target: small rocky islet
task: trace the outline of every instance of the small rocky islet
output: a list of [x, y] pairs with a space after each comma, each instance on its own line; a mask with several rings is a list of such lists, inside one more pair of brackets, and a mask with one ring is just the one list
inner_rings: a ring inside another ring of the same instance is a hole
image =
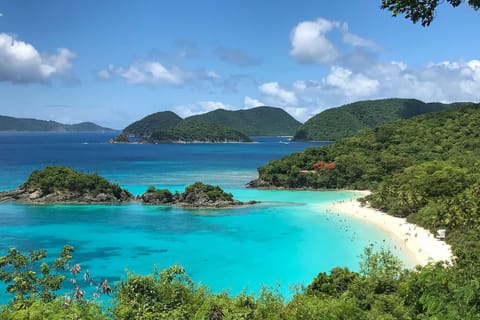
[[186, 187], [183, 193], [177, 192], [173, 193], [166, 189], [160, 189], [150, 186], [144, 194], [136, 197], [126, 190], [121, 188], [118, 184], [112, 183], [97, 174], [91, 174], [78, 172], [69, 167], [59, 166], [48, 166], [41, 170], [36, 170], [32, 172], [26, 182], [14, 190], [0, 192], [0, 202], [15, 202], [29, 204], [118, 204], [136, 201], [150, 205], [173, 205], [190, 208], [225, 208], [257, 203], [256, 201], [242, 202], [234, 199], [232, 194], [223, 191], [220, 187], [197, 182]]

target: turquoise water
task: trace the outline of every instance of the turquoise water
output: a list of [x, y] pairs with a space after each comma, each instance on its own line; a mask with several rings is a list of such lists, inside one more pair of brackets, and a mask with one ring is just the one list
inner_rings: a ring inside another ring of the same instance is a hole
[[[43, 135], [43, 142], [33, 143], [39, 137], [23, 134], [0, 135], [0, 190], [18, 186], [31, 170], [50, 164], [65, 164], [84, 171], [97, 172], [120, 184], [136, 194], [140, 194], [151, 184], [176, 190], [182, 189], [185, 185], [198, 180], [219, 184], [240, 200], [257, 200], [263, 202], [253, 206], [232, 209], [192, 210], [161, 206], [123, 205], [72, 205], [36, 206], [13, 204], [0, 204], [0, 252], [4, 253], [11, 247], [27, 250], [44, 248], [54, 257], [65, 243], [75, 246], [74, 262], [82, 265], [83, 270], [89, 270], [94, 278], [114, 281], [125, 277], [126, 270], [144, 274], [152, 272], [154, 265], [163, 269], [173, 264], [182, 264], [195, 281], [208, 285], [216, 292], [226, 290], [236, 294], [243, 290], [256, 292], [263, 286], [279, 286], [279, 290], [287, 297], [291, 296], [290, 286], [309, 283], [318, 272], [330, 270], [333, 266], [346, 266], [354, 270], [358, 269], [359, 256], [365, 247], [372, 244], [389, 248], [408, 263], [408, 259], [389, 236], [378, 229], [359, 220], [327, 211], [330, 202], [355, 198], [352, 192], [275, 191], [246, 189], [242, 186], [256, 175], [256, 167], [266, 161], [313, 145], [304, 143], [293, 143], [280, 139], [260, 139], [256, 144], [186, 145], [107, 145], [108, 135]], [[10, 143], [16, 139], [25, 143]]]

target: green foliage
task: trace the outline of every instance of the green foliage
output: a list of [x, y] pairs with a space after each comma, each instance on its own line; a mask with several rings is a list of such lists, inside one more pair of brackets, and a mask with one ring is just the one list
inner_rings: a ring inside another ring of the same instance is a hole
[[42, 302], [50, 302], [56, 297], [54, 292], [60, 289], [61, 284], [65, 277], [61, 272], [66, 270], [73, 251], [73, 247], [65, 245], [59, 256], [53, 263], [49, 264], [41, 261], [48, 256], [45, 250], [32, 251], [27, 255], [20, 252], [15, 248], [11, 248], [7, 255], [0, 257], [0, 280], [7, 285], [7, 292], [14, 295], [14, 302], [23, 305], [29, 305], [37, 298]]
[[[392, 12], [392, 17], [401, 14], [405, 15], [405, 18], [410, 19], [414, 23], [421, 22], [422, 26], [429, 26], [435, 16], [435, 12], [439, 4], [443, 3], [443, 1], [437, 0], [382, 0], [381, 8], [386, 9]], [[468, 0], [468, 5], [476, 10], [480, 9], [480, 0]], [[457, 0], [448, 0], [445, 1], [454, 7], [458, 7], [461, 3], [467, 1]]]
[[163, 271], [159, 272], [155, 270], [153, 275], [143, 276], [129, 273], [127, 280], [122, 281], [117, 285], [116, 302], [112, 310], [112, 314], [119, 319], [166, 319], [170, 318], [187, 319], [191, 312], [190, 308], [202, 301], [193, 299], [197, 294], [201, 297], [203, 289], [195, 289], [191, 280], [185, 273], [184, 269], [178, 266], [173, 266]]
[[126, 127], [122, 132], [123, 134], [127, 135], [132, 135], [136, 137], [145, 138], [149, 137], [153, 132], [160, 131], [166, 131], [174, 128], [183, 120], [173, 112], [169, 111], [165, 111], [163, 112], [158, 112], [147, 116], [142, 119], [135, 122]]
[[[298, 291], [287, 304], [276, 290], [263, 288], [256, 297], [243, 292], [237, 295], [210, 292], [205, 286], [195, 284], [182, 267], [176, 265], [161, 271], [156, 269], [149, 275], [127, 274], [127, 278], [117, 283], [109, 312], [104, 312], [97, 302], [82, 299], [71, 301], [51, 296], [45, 299], [29, 288], [29, 293], [15, 299], [0, 309], [0, 319], [151, 319], [264, 320], [357, 319], [480, 319], [480, 261], [478, 256], [459, 250], [457, 260], [449, 267], [439, 264], [420, 267], [413, 271], [404, 270], [399, 260], [383, 249], [376, 252], [369, 246], [364, 252], [358, 273], [337, 267], [328, 274], [320, 273], [306, 289]], [[47, 252], [41, 250], [25, 255], [12, 248], [7, 256], [0, 259], [13, 262], [7, 266], [2, 266], [1, 270], [13, 279], [20, 278], [29, 283], [36, 283], [42, 276], [24, 277], [23, 273], [28, 272], [28, 261], [32, 258], [37, 265]], [[57, 260], [60, 271], [66, 269], [72, 250], [68, 245]]]
[[56, 299], [48, 302], [44, 302], [36, 300], [27, 306], [20, 305], [19, 303], [13, 303], [12, 305], [6, 306], [0, 311], [0, 318], [3, 320], [16, 320], [20, 319], [39, 320], [49, 319], [49, 320], [80, 319], [97, 319], [99, 320], [108, 318], [107, 314], [104, 313], [100, 305], [96, 303], [88, 303], [84, 301], [77, 303], [72, 303], [67, 306], [61, 298]]
[[364, 129], [376, 127], [383, 124], [397, 120], [410, 118], [424, 113], [443, 110], [459, 104], [424, 103], [418, 100], [410, 99], [382, 99], [378, 100], [361, 101], [326, 110], [313, 117], [300, 126], [294, 136], [294, 140], [305, 140], [330, 141], [352, 136]]
[[56, 190], [68, 190], [73, 192], [77, 192], [81, 194], [90, 193], [97, 195], [101, 193], [112, 194], [117, 198], [121, 197], [122, 190], [118, 184], [113, 184], [97, 174], [89, 174], [77, 172], [71, 168], [62, 166], [48, 166], [41, 170], [37, 170], [33, 171], [24, 185], [26, 187], [32, 189], [40, 189], [45, 195], [53, 192]]
[[196, 182], [190, 185], [185, 188], [183, 195], [185, 197], [191, 194], [203, 194], [207, 195], [209, 201], [215, 202], [216, 201], [233, 201], [233, 195], [222, 190], [220, 187], [202, 183], [203, 182]]
[[258, 299], [253, 296], [242, 293], [234, 297], [230, 297], [225, 293], [213, 294], [204, 287], [195, 285], [182, 267], [173, 266], [160, 272], [155, 269], [153, 274], [145, 276], [129, 274], [127, 279], [118, 284], [114, 305], [111, 311], [114, 318], [119, 319], [230, 319], [284, 319], [280, 317], [284, 310], [284, 304], [281, 296], [266, 289], [262, 290]]
[[110, 143], [128, 143], [129, 141], [129, 139], [127, 135], [123, 133], [121, 133], [121, 134], [115, 137], [110, 140]]
[[358, 274], [350, 271], [346, 268], [337, 267], [331, 270], [330, 274], [322, 272], [317, 275], [312, 282], [307, 288], [306, 293], [309, 295], [325, 296], [335, 297], [337, 298], [341, 296], [348, 290], [350, 285], [355, 281], [358, 276]]
[[250, 142], [251, 140], [249, 137], [237, 131], [218, 124], [210, 123], [205, 123], [188, 120], [184, 120], [177, 125], [174, 129], [166, 131], [157, 131], [152, 133], [146, 140], [151, 143], [189, 142]]
[[205, 123], [213, 123], [227, 127], [243, 133], [248, 136], [285, 136], [293, 135], [295, 131], [301, 124], [281, 108], [269, 107], [263, 106], [245, 110], [238, 110], [234, 111], [219, 109], [204, 114], [192, 116], [185, 119], [187, 120]]
[[149, 186], [146, 191], [142, 196], [143, 199], [148, 203], [171, 203], [174, 199], [174, 195], [167, 189], [157, 189], [153, 186]]
[[[434, 231], [439, 228], [447, 228], [447, 241], [457, 248], [480, 250], [478, 233], [480, 229], [480, 133], [478, 125], [480, 121], [480, 106], [473, 104], [425, 114], [410, 119], [397, 121], [364, 131], [353, 137], [337, 141], [332, 145], [325, 147], [310, 148], [301, 153], [294, 153], [280, 160], [272, 161], [258, 169], [260, 182], [268, 186], [298, 188], [328, 188], [369, 189], [375, 192], [366, 198], [373, 207], [378, 208], [396, 216], [405, 217], [410, 221]], [[300, 170], [310, 170], [316, 161], [335, 162], [335, 169], [322, 172], [300, 173]]]

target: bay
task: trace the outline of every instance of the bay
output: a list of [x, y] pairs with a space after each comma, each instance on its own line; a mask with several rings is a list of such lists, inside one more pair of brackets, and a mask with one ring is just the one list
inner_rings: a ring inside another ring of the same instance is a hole
[[257, 176], [256, 168], [270, 160], [325, 143], [292, 142], [285, 138], [271, 138], [257, 137], [255, 143], [221, 144], [209, 144], [111, 145], [106, 142], [113, 134], [85, 133], [0, 133], [0, 190], [13, 189], [22, 183], [33, 170], [49, 165], [67, 165], [84, 172], [95, 172], [137, 194], [142, 194], [149, 185], [181, 191], [186, 185], [198, 181], [220, 185], [240, 200], [257, 200], [263, 202], [254, 206], [231, 209], [203, 210], [189, 210], [165, 206], [143, 206], [138, 204], [114, 205], [40, 205], [0, 204], [0, 254], [4, 255], [11, 246], [22, 250], [45, 249], [54, 257], [64, 244], [75, 246], [74, 262], [79, 263], [96, 279], [107, 279], [115, 281], [126, 276], [126, 270], [144, 274], [151, 273], [154, 267], [165, 268], [173, 264], [181, 264], [196, 282], [203, 283], [216, 292], [227, 290], [234, 294], [244, 290], [255, 293], [263, 286], [276, 287], [286, 297], [291, 296], [290, 286], [309, 283], [318, 272], [327, 271], [336, 266], [344, 266], [356, 271], [364, 247], [372, 244], [389, 248], [409, 265], [408, 258], [389, 235], [378, 229], [355, 219], [331, 213], [327, 208], [332, 202], [351, 199], [357, 195], [346, 191], [330, 191], [326, 192], [246, 189], [243, 185]]

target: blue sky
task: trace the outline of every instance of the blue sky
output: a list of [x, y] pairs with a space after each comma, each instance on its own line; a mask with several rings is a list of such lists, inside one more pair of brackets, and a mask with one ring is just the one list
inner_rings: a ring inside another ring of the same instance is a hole
[[40, 1], [0, 0], [0, 114], [21, 117], [31, 117], [70, 123], [93, 121], [102, 125], [120, 129], [144, 116], [156, 111], [171, 110], [183, 116], [210, 111], [217, 108], [238, 109], [267, 105], [282, 107], [301, 122], [324, 109], [359, 100], [392, 97], [416, 98], [426, 101], [480, 101], [480, 43], [477, 39], [480, 28], [480, 14], [464, 5], [454, 9], [445, 4], [441, 5], [431, 26], [427, 28], [413, 24], [402, 17], [392, 18], [389, 12], [380, 10], [380, 0], [344, 0], [330, 1], [286, 0], [198, 1], [48, 0]]

